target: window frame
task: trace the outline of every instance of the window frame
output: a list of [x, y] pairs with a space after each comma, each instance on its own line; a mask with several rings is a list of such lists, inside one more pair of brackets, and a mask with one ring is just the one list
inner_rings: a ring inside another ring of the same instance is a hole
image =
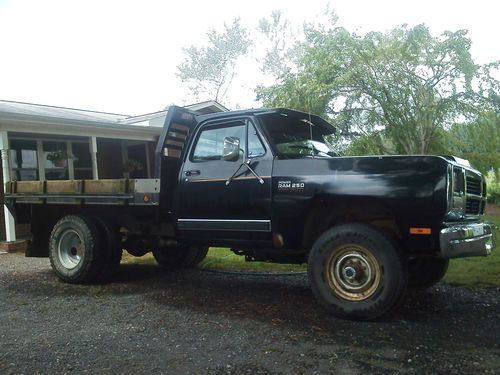
[[[66, 143], [66, 149], [69, 154], [72, 154], [72, 143], [80, 143], [87, 144], [89, 149], [89, 153], [91, 152], [90, 147], [90, 142], [82, 139], [77, 139], [57, 138], [49, 137], [37, 138], [26, 136], [19, 136], [13, 135], [9, 137], [9, 149], [11, 149], [10, 142], [14, 140], [34, 141], [36, 145], [37, 161], [38, 181], [47, 181], [45, 170], [45, 167], [43, 163], [44, 150], [43, 149], [43, 142], [53, 142]], [[68, 162], [68, 178], [71, 180], [75, 179], [75, 171], [73, 159], [69, 157]], [[13, 168], [13, 162], [9, 163], [10, 175], [15, 176], [13, 172], [19, 168]], [[76, 168], [80, 170], [88, 170], [92, 171], [92, 164], [89, 168]], [[28, 168], [32, 170], [36, 168]]]
[[[222, 120], [212, 120], [202, 124], [197, 130], [192, 142], [189, 153], [184, 160], [193, 163], [220, 162], [225, 160], [221, 159], [215, 160], [194, 160], [194, 153], [202, 133], [208, 129], [214, 129], [227, 127], [231, 127], [227, 125], [241, 121], [245, 129], [244, 133], [245, 139], [244, 143], [245, 149], [243, 161], [267, 155], [268, 149], [266, 143], [261, 135], [256, 121], [249, 117], [236, 117]], [[248, 133], [250, 124], [252, 124], [256, 132], [256, 135], [264, 150], [264, 154], [250, 157], [248, 153]]]
[[[14, 177], [17, 178], [17, 171], [22, 170], [32, 170], [36, 171], [37, 181], [40, 179], [40, 164], [39, 155], [38, 144], [37, 140], [23, 137], [18, 137], [10, 138], [9, 136], [9, 168], [12, 181]], [[30, 141], [35, 143], [35, 149], [32, 151], [35, 151], [36, 155], [36, 167], [34, 168], [22, 168], [14, 167], [14, 163], [11, 159], [11, 152], [12, 148], [10, 143], [12, 140], [19, 141]]]
[[[258, 128], [256, 122], [251, 120], [249, 118], [246, 124], [247, 128], [246, 135], [246, 141], [247, 145], [246, 150], [246, 154], [247, 159], [251, 159], [263, 157], [267, 154], [267, 149], [266, 144], [263, 140], [263, 138], [260, 133]], [[260, 155], [250, 157], [249, 153], [248, 155], [249, 150], [248, 143], [248, 133], [250, 125], [251, 124], [252, 125], [256, 132], [255, 136], [256, 135], [261, 145], [264, 150], [264, 153]]]
[[[198, 130], [189, 154], [188, 158], [190, 163], [198, 163], [215, 162], [219, 162], [224, 161], [221, 155], [221, 159], [213, 160], [194, 160], [194, 154], [199, 142], [200, 138], [204, 131], [214, 129], [234, 127], [245, 126], [244, 134], [247, 130], [246, 118], [233, 118], [223, 122], [217, 121], [209, 122], [202, 125]], [[241, 121], [241, 125], [236, 125], [237, 121]], [[246, 142], [245, 145], [245, 151], [244, 156], [246, 156]], [[232, 126], [230, 124], [236, 124]], [[247, 137], [245, 134], [245, 138]]]

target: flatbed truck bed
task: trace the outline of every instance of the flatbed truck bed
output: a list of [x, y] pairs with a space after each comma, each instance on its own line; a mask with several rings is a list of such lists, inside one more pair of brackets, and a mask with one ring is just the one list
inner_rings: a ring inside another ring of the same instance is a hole
[[159, 205], [160, 179], [102, 179], [100, 180], [63, 180], [41, 181], [11, 181], [6, 184], [6, 192], [9, 204], [59, 204], [82, 205], [106, 205], [155, 206]]

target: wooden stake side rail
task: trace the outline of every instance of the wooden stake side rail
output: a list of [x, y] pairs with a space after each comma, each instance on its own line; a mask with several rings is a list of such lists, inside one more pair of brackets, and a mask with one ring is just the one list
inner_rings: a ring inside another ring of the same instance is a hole
[[159, 205], [159, 199], [160, 185], [159, 180], [153, 179], [105, 179], [101, 180], [61, 180], [39, 181], [14, 181], [6, 183], [5, 192], [5, 199], [7, 203], [44, 204], [74, 204], [79, 205], [83, 204], [124, 205]]

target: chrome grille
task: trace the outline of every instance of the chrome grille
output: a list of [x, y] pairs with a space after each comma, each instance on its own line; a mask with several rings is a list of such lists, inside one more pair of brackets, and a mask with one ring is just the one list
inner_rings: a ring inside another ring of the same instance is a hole
[[467, 194], [471, 194], [481, 196], [482, 184], [481, 178], [476, 176], [470, 176], [470, 175], [466, 177], [466, 188]]
[[466, 203], [466, 214], [475, 215], [476, 215], [480, 212], [481, 206], [481, 201], [468, 199]]
[[466, 215], [476, 216], [484, 213], [484, 197], [482, 196], [486, 191], [482, 188], [484, 183], [480, 175], [475, 174], [470, 171], [466, 171]]

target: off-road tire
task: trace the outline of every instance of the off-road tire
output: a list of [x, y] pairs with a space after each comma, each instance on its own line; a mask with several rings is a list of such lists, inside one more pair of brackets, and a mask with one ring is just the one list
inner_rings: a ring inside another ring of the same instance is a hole
[[441, 280], [447, 272], [450, 260], [437, 257], [430, 257], [428, 258], [413, 258], [408, 261], [408, 270], [409, 274], [408, 287], [414, 289], [424, 289], [433, 286]]
[[102, 250], [104, 257], [103, 265], [100, 277], [103, 279], [108, 279], [114, 275], [118, 270], [120, 265], [123, 252], [119, 235], [118, 230], [114, 228], [108, 221], [98, 217], [93, 217], [98, 229], [101, 241]]
[[84, 216], [76, 215], [68, 215], [61, 218], [55, 225], [50, 235], [49, 242], [49, 255], [51, 266], [58, 277], [62, 280], [71, 283], [83, 283], [92, 282], [98, 279], [105, 259], [101, 245], [101, 237], [94, 221]]
[[198, 246], [181, 246], [175, 247], [161, 248], [153, 250], [153, 255], [158, 264], [167, 268], [192, 268], [199, 264], [206, 256], [208, 251], [208, 247]]
[[387, 313], [401, 301], [406, 290], [408, 277], [405, 259], [395, 244], [374, 228], [368, 225], [357, 223], [351, 223], [337, 226], [325, 232], [314, 244], [309, 255], [308, 264], [308, 276], [313, 294], [323, 307], [337, 317], [356, 320], [369, 320], [378, 318]]

